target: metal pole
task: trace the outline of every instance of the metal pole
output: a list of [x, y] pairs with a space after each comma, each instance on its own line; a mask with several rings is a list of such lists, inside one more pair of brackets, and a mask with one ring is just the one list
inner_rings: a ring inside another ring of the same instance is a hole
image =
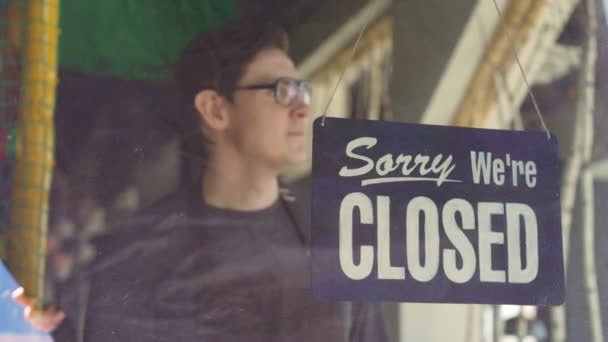
[[37, 298], [38, 304], [42, 304], [44, 288], [44, 279], [48, 214], [48, 199], [54, 159], [54, 122], [55, 92], [57, 80], [57, 65], [59, 0], [29, 0], [24, 7], [24, 40], [21, 51], [22, 59], [21, 90], [17, 123], [16, 151], [11, 200], [11, 219], [8, 246], [8, 265], [28, 295]]

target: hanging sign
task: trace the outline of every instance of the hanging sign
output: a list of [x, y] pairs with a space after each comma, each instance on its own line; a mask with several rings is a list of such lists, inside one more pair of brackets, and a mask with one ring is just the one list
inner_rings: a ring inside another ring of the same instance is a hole
[[450, 127], [330, 118], [326, 118], [323, 126], [319, 118], [314, 123], [312, 196], [312, 263], [313, 288], [316, 295], [324, 299], [537, 305], [558, 305], [564, 302], [564, 284], [559, 185], [560, 174], [556, 138], [543, 133]]

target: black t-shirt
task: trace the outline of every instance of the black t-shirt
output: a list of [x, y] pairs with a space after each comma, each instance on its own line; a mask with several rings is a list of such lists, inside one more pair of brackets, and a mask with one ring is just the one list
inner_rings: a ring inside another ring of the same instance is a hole
[[[379, 310], [364, 310], [356, 317], [347, 317], [341, 303], [317, 300], [311, 293], [310, 264], [305, 232], [298, 226], [287, 204], [281, 199], [268, 208], [252, 212], [243, 212], [209, 207], [194, 193], [187, 191], [170, 197], [136, 218], [118, 233], [97, 240], [99, 260], [92, 266], [88, 284], [90, 289], [85, 312], [84, 341], [346, 341], [381, 341], [385, 339]], [[347, 322], [354, 320], [357, 326], [348, 327]]]
[[175, 286], [171, 283], [186, 283], [205, 293], [199, 293], [193, 297], [201, 298], [199, 328], [203, 336], [207, 335], [215, 339], [229, 336], [232, 340], [289, 341], [339, 341], [344, 339], [345, 330], [339, 304], [317, 300], [312, 295], [310, 287], [310, 275], [309, 254], [304, 242], [282, 201], [278, 201], [270, 207], [256, 212], [242, 212], [203, 206], [200, 212], [201, 223], [197, 237], [199, 248], [189, 254], [186, 260], [177, 266], [173, 275], [162, 288], [170, 289]]

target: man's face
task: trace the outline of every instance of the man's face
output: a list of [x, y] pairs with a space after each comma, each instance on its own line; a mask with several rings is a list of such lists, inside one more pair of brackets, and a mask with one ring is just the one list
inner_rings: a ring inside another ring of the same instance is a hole
[[[278, 104], [274, 97], [272, 89], [259, 89], [255, 90], [235, 90], [233, 105], [229, 106], [230, 126], [227, 132], [231, 140], [242, 158], [248, 159], [249, 162], [260, 163], [278, 172], [282, 172], [304, 161], [306, 157], [305, 129], [309, 118], [309, 106], [299, 97], [289, 106]], [[298, 79], [298, 73], [290, 58], [279, 49], [264, 49], [256, 56], [249, 65], [238, 83], [236, 87], [272, 83], [278, 79], [286, 77], [294, 79]]]

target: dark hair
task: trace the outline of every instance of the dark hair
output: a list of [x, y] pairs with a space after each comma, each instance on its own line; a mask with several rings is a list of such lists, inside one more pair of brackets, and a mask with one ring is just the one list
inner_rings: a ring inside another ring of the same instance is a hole
[[277, 48], [287, 52], [288, 46], [288, 41], [286, 33], [280, 26], [270, 23], [261, 24], [250, 21], [238, 21], [212, 31], [202, 33], [192, 39], [182, 53], [177, 66], [177, 80], [184, 100], [192, 103], [194, 96], [203, 89], [212, 89], [231, 100], [235, 87], [248, 65], [259, 52], [268, 48]]
[[203, 89], [212, 89], [232, 101], [235, 87], [248, 66], [260, 51], [270, 48], [277, 48], [287, 53], [288, 47], [287, 34], [283, 28], [273, 23], [264, 23], [240, 20], [209, 32], [204, 32], [193, 38], [183, 51], [176, 65], [175, 74], [181, 97], [184, 107], [182, 124], [185, 130], [182, 134], [182, 150], [187, 157], [182, 176], [198, 178], [208, 153], [208, 147], [212, 142], [205, 138], [200, 130], [200, 117], [193, 107], [194, 96]]

